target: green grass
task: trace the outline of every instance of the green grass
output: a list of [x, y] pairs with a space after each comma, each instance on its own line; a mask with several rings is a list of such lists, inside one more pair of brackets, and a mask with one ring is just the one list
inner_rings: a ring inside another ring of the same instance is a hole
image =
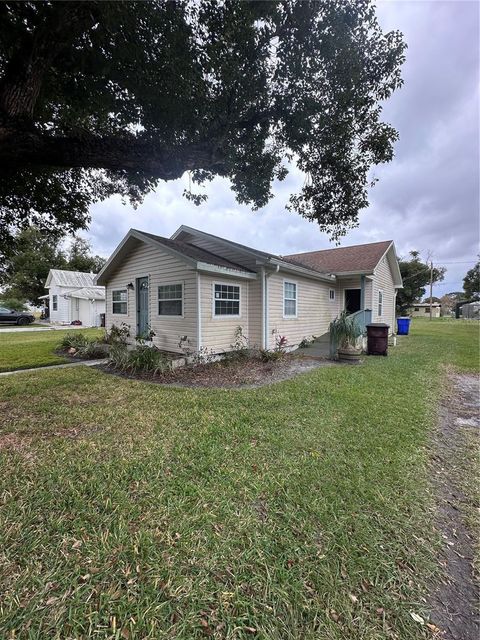
[[429, 480], [428, 436], [436, 417], [436, 401], [441, 391], [444, 364], [473, 372], [478, 365], [476, 325], [414, 322], [412, 331], [387, 358], [368, 358], [363, 367], [325, 367], [286, 382], [254, 390], [199, 390], [166, 388], [111, 376], [85, 368], [31, 373], [0, 379], [0, 405], [3, 419], [1, 471], [0, 572], [0, 637], [36, 639], [204, 638], [281, 640], [416, 639], [427, 633], [409, 614], [424, 614], [426, 586], [435, 571], [436, 534], [433, 529], [433, 502]]
[[[0, 332], [0, 372], [39, 367], [64, 363], [68, 360], [54, 353], [54, 351], [63, 336], [72, 329], [61, 330], [22, 332], [15, 333], [5, 332]], [[81, 332], [91, 337], [102, 334], [100, 329], [86, 329]]]

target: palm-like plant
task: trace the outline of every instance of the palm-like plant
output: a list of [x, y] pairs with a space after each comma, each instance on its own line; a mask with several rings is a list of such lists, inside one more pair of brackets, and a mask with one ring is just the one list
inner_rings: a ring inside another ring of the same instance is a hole
[[362, 334], [362, 330], [355, 320], [353, 318], [349, 317], [346, 311], [342, 311], [339, 316], [332, 321], [329, 328], [330, 334], [330, 340], [341, 349], [355, 348], [357, 340]]

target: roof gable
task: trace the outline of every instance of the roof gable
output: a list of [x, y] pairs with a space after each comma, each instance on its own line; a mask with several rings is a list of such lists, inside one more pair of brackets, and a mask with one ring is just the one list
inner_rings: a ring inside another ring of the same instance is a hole
[[47, 279], [45, 283], [45, 287], [48, 288], [53, 284], [54, 285], [68, 287], [90, 287], [94, 285], [94, 280], [97, 274], [82, 272], [57, 269], [50, 269]]
[[227, 271], [233, 271], [239, 274], [244, 274], [243, 277], [256, 277], [256, 274], [242, 266], [199, 247], [185, 242], [152, 234], [134, 229], [130, 229], [108, 260], [96, 278], [95, 282], [100, 285], [104, 285], [108, 280], [110, 274], [115, 270], [116, 266], [125, 256], [132, 241], [147, 243], [180, 259], [194, 268], [209, 267], [221, 269]]

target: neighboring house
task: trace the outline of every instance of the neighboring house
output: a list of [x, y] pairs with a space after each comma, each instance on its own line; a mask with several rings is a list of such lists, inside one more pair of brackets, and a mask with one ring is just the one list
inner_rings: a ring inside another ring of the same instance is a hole
[[[415, 303], [414, 306], [409, 309], [409, 314], [413, 317], [423, 317], [427, 316], [430, 317], [430, 303]], [[432, 318], [439, 318], [441, 314], [441, 303], [432, 303]]]
[[48, 300], [49, 318], [50, 322], [56, 324], [70, 324], [74, 321], [79, 321], [85, 326], [101, 326], [101, 319], [100, 314], [105, 314], [105, 287], [95, 285], [94, 280], [97, 274], [55, 269], [50, 269], [45, 285], [49, 293], [41, 298]]
[[480, 319], [480, 301], [474, 301], [472, 302], [468, 302], [461, 306], [461, 317], [465, 319]]
[[239, 325], [251, 345], [266, 348], [275, 348], [277, 336], [285, 336], [290, 346], [298, 345], [303, 338], [325, 334], [331, 321], [345, 308], [352, 314], [369, 308], [366, 318], [376, 322], [386, 322], [394, 329], [396, 291], [402, 284], [395, 248], [391, 241], [284, 256], [270, 254], [182, 225], [169, 239], [133, 229], [128, 232], [96, 278], [96, 283], [106, 287], [106, 326], [128, 324], [132, 335], [146, 335], [150, 329], [155, 333], [153, 341], [160, 348], [172, 351], [181, 351], [179, 344], [182, 338], [192, 350], [207, 349], [219, 353], [230, 349]]

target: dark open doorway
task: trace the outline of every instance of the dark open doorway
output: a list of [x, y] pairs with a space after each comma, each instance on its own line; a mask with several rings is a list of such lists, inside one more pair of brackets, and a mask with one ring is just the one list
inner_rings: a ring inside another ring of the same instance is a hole
[[361, 309], [361, 289], [345, 289], [345, 308], [348, 314], [355, 313]]

